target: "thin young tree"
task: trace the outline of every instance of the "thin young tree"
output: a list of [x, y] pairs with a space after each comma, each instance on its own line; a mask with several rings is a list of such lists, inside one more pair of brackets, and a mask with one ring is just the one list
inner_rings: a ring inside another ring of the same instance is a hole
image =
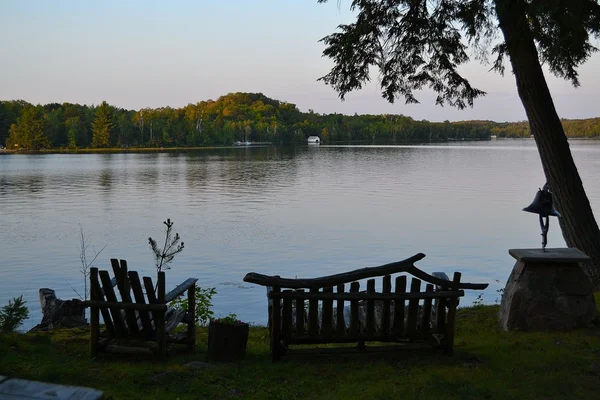
[[[88, 284], [89, 272], [91, 267], [94, 267], [97, 259], [102, 252], [107, 247], [107, 243], [97, 252], [89, 239], [85, 235], [82, 225], [79, 225], [80, 231], [80, 242], [78, 246], [80, 262], [80, 272], [83, 276], [84, 284], [84, 291], [82, 296], [75, 288], [72, 288], [81, 300], [87, 300], [89, 296], [90, 290]], [[89, 260], [88, 252], [91, 246], [93, 254]]]
[[169, 219], [168, 219], [162, 223], [166, 226], [165, 233], [165, 240], [162, 249], [156, 241], [150, 237], [148, 239], [151, 250], [154, 252], [157, 273], [171, 268], [169, 265], [177, 253], [178, 255], [184, 248], [184, 242], [180, 242], [180, 237], [177, 232], [173, 237], [173, 222]]
[[[567, 246], [579, 248], [592, 258], [592, 262], [584, 267], [596, 285], [600, 286], [600, 232], [571, 153], [567, 139], [549, 91], [542, 67], [542, 62], [555, 75], [579, 86], [577, 67], [586, 61], [596, 49], [590, 41], [600, 36], [600, 4], [595, 0], [353, 0], [350, 7], [357, 12], [355, 23], [339, 25], [339, 31], [322, 39], [326, 46], [323, 54], [334, 61], [332, 71], [320, 79], [334, 88], [342, 98], [351, 91], [360, 89], [371, 79], [370, 68], [379, 70], [382, 95], [390, 102], [402, 97], [408, 103], [419, 103], [414, 92], [426, 87], [437, 93], [436, 104], [448, 104], [461, 109], [472, 106], [476, 98], [486, 94], [472, 86], [457, 68], [470, 60], [469, 46], [476, 57], [485, 60], [490, 53], [494, 55], [492, 70], [503, 73], [505, 57], [510, 60], [518, 91], [537, 145], [546, 178], [556, 200], [556, 206], [562, 216], [559, 220]], [[322, 4], [329, 0], [317, 0]]]

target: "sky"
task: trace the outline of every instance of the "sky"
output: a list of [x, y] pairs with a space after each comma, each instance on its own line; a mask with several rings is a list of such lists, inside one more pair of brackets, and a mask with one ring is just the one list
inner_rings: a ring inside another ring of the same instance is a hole
[[[318, 40], [335, 31], [339, 24], [352, 22], [354, 15], [349, 9], [350, 0], [317, 4], [317, 0], [89, 0], [0, 0], [0, 100], [22, 99], [32, 103], [66, 102], [96, 105], [105, 100], [115, 106], [131, 109], [168, 106], [177, 107], [219, 97], [230, 92], [260, 92], [274, 99], [295, 103], [301, 111], [313, 110], [318, 113], [371, 114], [394, 113], [432, 121], [481, 119], [499, 121], [520, 121], [526, 118], [509, 68], [504, 77], [488, 71], [490, 67], [474, 60], [461, 69], [474, 86], [487, 92], [486, 97], [475, 101], [475, 107], [464, 110], [435, 106], [435, 95], [427, 91], [416, 93], [421, 104], [405, 105], [403, 99], [391, 104], [381, 98], [375, 73], [371, 83], [361, 90], [349, 94], [343, 103], [334, 90], [316, 79], [328, 73], [333, 63], [321, 55], [325, 45]], [[600, 90], [600, 54], [596, 54], [579, 69], [581, 86], [576, 89], [567, 82], [546, 74], [559, 115], [563, 118], [586, 118], [600, 116], [598, 97]]]

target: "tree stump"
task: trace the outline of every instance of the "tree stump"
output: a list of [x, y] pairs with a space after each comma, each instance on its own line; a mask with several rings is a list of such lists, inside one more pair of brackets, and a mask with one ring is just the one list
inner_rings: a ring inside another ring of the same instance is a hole
[[208, 350], [207, 355], [208, 359], [215, 361], [238, 361], [244, 359], [248, 340], [249, 326], [247, 323], [223, 323], [211, 321], [209, 325]]
[[87, 326], [87, 322], [85, 318], [85, 307], [80, 299], [65, 300], [57, 299], [54, 290], [46, 288], [39, 289], [40, 303], [43, 316], [41, 323], [30, 330], [33, 331], [43, 331], [60, 328], [73, 328], [83, 326]]

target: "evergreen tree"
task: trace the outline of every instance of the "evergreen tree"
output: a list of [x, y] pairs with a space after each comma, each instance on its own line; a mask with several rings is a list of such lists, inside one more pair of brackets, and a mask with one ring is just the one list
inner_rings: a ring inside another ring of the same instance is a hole
[[92, 131], [93, 133], [91, 147], [96, 148], [105, 148], [109, 146], [110, 140], [110, 134], [113, 127], [113, 124], [111, 120], [111, 111], [109, 106], [106, 101], [103, 101], [100, 106], [96, 110], [95, 117], [92, 123]]
[[[600, 6], [596, 0], [352, 0], [352, 7], [356, 12], [356, 22], [339, 26], [340, 31], [323, 38], [326, 48], [323, 53], [335, 61], [332, 70], [321, 79], [338, 91], [342, 100], [349, 91], [359, 89], [370, 80], [370, 67], [380, 69], [382, 95], [390, 102], [401, 96], [408, 103], [418, 103], [413, 91], [428, 87], [438, 94], [436, 104], [448, 104], [462, 109], [486, 93], [471, 86], [458, 67], [470, 60], [467, 45], [471, 45], [479, 57], [484, 58], [490, 51], [497, 56], [492, 68], [502, 73], [504, 69], [503, 59], [508, 55], [515, 77], [518, 91], [527, 115], [531, 131], [536, 140], [546, 178], [555, 196], [557, 208], [563, 216], [559, 220], [568, 247], [578, 247], [592, 258], [592, 264], [585, 266], [595, 285], [600, 286], [600, 232], [569, 148], [564, 130], [555, 108], [541, 66], [543, 61], [553, 74], [568, 80], [575, 86], [579, 85], [577, 69], [596, 49], [590, 42], [590, 37], [600, 36]], [[505, 40], [490, 48], [498, 27]]]
[[10, 125], [9, 136], [7, 140], [7, 144], [10, 149], [23, 149], [38, 150], [52, 147], [51, 143], [44, 131], [44, 122], [41, 107], [33, 107], [32, 106], [24, 109], [21, 115], [17, 120], [17, 124]]

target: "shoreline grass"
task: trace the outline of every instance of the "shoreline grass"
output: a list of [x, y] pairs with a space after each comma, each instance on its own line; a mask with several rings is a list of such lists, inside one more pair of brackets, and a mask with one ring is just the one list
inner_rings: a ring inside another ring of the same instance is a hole
[[[329, 356], [310, 358], [292, 358], [273, 364], [270, 359], [267, 330], [263, 327], [251, 327], [247, 357], [242, 363], [214, 364], [200, 368], [188, 368], [184, 364], [191, 361], [205, 361], [208, 329], [198, 329], [197, 354], [172, 353], [165, 362], [154, 359], [104, 355], [97, 360], [90, 360], [88, 348], [89, 331], [85, 329], [63, 330], [46, 333], [0, 335], [0, 375], [65, 384], [94, 387], [105, 392], [108, 399], [218, 399], [232, 397], [248, 399], [437, 399], [585, 399], [596, 398], [600, 389], [600, 327], [564, 332], [504, 332], [499, 328], [497, 320], [498, 306], [478, 306], [460, 309], [457, 315], [455, 355], [450, 357], [438, 353], [396, 352], [383, 356], [349, 354], [341, 358]], [[596, 295], [596, 302], [600, 307], [600, 295]]]

